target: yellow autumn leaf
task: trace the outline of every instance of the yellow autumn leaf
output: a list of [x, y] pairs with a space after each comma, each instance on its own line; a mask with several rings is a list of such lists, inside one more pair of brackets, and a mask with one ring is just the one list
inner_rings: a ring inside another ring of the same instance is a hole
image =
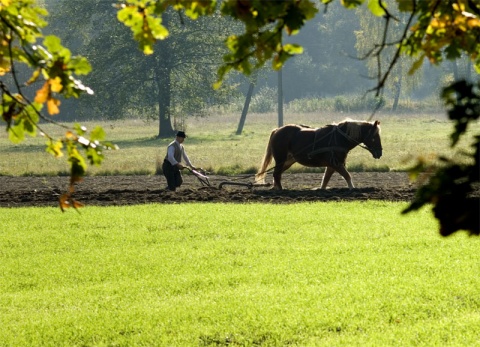
[[58, 142], [52, 143], [48, 146], [48, 151], [57, 158], [62, 157], [64, 155], [62, 151], [63, 145], [64, 144], [60, 141], [56, 141]]
[[70, 140], [75, 139], [76, 137], [74, 133], [72, 131], [68, 130], [65, 134], [65, 137]]
[[46, 82], [42, 87], [42, 88], [37, 91], [36, 94], [34, 101], [41, 104], [45, 103], [48, 99], [49, 98], [50, 90], [48, 82]]
[[84, 207], [85, 205], [82, 203], [76, 200], [72, 200], [73, 208], [77, 209], [80, 208]]
[[465, 4], [461, 3], [456, 3], [452, 4], [452, 7], [455, 11], [460, 12], [465, 11]]
[[41, 71], [40, 67], [33, 72], [31, 77], [30, 78], [26, 83], [28, 85], [30, 85], [37, 81], [37, 80], [40, 75]]
[[9, 60], [3, 58], [3, 57], [4, 56], [0, 57], [0, 75], [2, 76], [9, 72], [11, 68], [11, 65]]
[[59, 107], [61, 103], [60, 100], [59, 100], [55, 98], [49, 98], [47, 102], [48, 113], [51, 115], [54, 115], [59, 113]]
[[476, 18], [472, 19], [470, 19], [472, 18], [468, 19], [467, 23], [469, 28], [472, 29], [480, 27], [480, 20]]
[[63, 85], [62, 85], [60, 77], [55, 77], [54, 79], [50, 79], [49, 82], [51, 91], [58, 93], [63, 89]]
[[64, 211], [64, 210], [71, 207], [69, 201], [70, 195], [68, 194], [62, 194], [59, 198], [59, 206], [62, 211], [63, 213]]
[[70, 193], [68, 193], [62, 194], [59, 198], [59, 205], [62, 212], [65, 212], [66, 209], [71, 208], [77, 209], [80, 208], [84, 207], [84, 204], [72, 198], [73, 189], [72, 188]]

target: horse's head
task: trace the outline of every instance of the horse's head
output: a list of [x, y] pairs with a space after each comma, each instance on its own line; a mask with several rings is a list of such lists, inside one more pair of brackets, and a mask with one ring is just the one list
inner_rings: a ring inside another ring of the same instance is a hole
[[379, 121], [375, 121], [371, 126], [366, 136], [363, 141], [363, 142], [372, 155], [375, 159], [379, 159], [382, 155], [382, 148], [380, 134], [380, 123]]

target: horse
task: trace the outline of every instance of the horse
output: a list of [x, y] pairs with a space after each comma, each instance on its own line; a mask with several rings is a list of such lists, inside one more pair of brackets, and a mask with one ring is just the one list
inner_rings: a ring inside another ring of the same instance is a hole
[[351, 176], [345, 166], [347, 156], [350, 150], [358, 146], [368, 150], [376, 160], [382, 156], [382, 148], [380, 134], [380, 121], [371, 122], [363, 121], [345, 120], [337, 124], [333, 123], [320, 128], [313, 128], [303, 125], [290, 124], [275, 129], [271, 132], [262, 163], [256, 177], [257, 184], [264, 184], [268, 166], [273, 158], [275, 162], [273, 174], [274, 182], [273, 189], [282, 189], [281, 179], [282, 173], [288, 169], [296, 162], [306, 167], [326, 167], [320, 188], [325, 190], [332, 175], [336, 170], [344, 178], [350, 189], [354, 188]]

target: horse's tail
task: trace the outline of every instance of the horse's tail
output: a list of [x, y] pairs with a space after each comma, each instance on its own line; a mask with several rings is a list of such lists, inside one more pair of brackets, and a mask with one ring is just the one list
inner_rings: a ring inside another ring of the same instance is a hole
[[255, 177], [255, 181], [260, 184], [265, 184], [265, 177], [267, 172], [267, 168], [270, 163], [271, 163], [273, 155], [272, 154], [272, 146], [271, 144], [273, 135], [274, 135], [277, 130], [278, 129], [274, 129], [271, 133], [262, 162], [262, 163], [258, 172]]

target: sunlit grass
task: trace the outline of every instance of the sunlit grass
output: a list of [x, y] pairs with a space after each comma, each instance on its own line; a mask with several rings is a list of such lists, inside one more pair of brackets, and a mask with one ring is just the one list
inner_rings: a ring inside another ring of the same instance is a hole
[[54, 208], [0, 209], [2, 232], [0, 236], [0, 325], [0, 346], [254, 346], [400, 346], [471, 346], [477, 344], [480, 321], [479, 240], [460, 234], [445, 240], [438, 235], [436, 222], [427, 209], [404, 217], [399, 212], [406, 204], [381, 202], [307, 203], [290, 205], [252, 204], [241, 205], [211, 204], [155, 205], [82, 209], [80, 214], [73, 212], [62, 214]]
[[[235, 135], [239, 115], [215, 115], [201, 119], [187, 119], [186, 130], [189, 135], [185, 143], [189, 155], [196, 166], [202, 167], [213, 173], [225, 173], [229, 174], [250, 173], [258, 167], [262, 159], [271, 130], [277, 126], [276, 114], [250, 114], [247, 119], [242, 135]], [[374, 118], [380, 120], [382, 124], [383, 157], [379, 160], [374, 160], [369, 152], [358, 147], [349, 154], [347, 165], [351, 171], [402, 171], [411, 165], [413, 159], [419, 156], [429, 157], [436, 153], [455, 155], [449, 148], [449, 135], [452, 131], [452, 125], [443, 114], [404, 115], [396, 116], [379, 114]], [[89, 123], [84, 124], [89, 128], [99, 125], [105, 129], [109, 140], [119, 145], [120, 151], [109, 151], [105, 153], [106, 161], [99, 167], [89, 167], [89, 174], [155, 174], [158, 163], [162, 162], [165, 155], [166, 147], [172, 139], [156, 139], [158, 125], [154, 122], [148, 123], [137, 120]], [[24, 143], [14, 145], [7, 140], [5, 132], [0, 137], [0, 175], [55, 175], [68, 173], [68, 165], [65, 160], [53, 158], [45, 152], [45, 137], [28, 138]], [[345, 114], [341, 113], [327, 114], [286, 114], [284, 123], [306, 124], [319, 127], [334, 122], [338, 122], [348, 117], [361, 120], [368, 119], [371, 114]], [[50, 125], [43, 125], [46, 131], [55, 136], [61, 135], [61, 130]], [[473, 124], [470, 131], [479, 131], [479, 123]], [[300, 166], [294, 166], [292, 170], [300, 171], [306, 169]], [[468, 143], [464, 142], [459, 147], [463, 149], [468, 148]]]

